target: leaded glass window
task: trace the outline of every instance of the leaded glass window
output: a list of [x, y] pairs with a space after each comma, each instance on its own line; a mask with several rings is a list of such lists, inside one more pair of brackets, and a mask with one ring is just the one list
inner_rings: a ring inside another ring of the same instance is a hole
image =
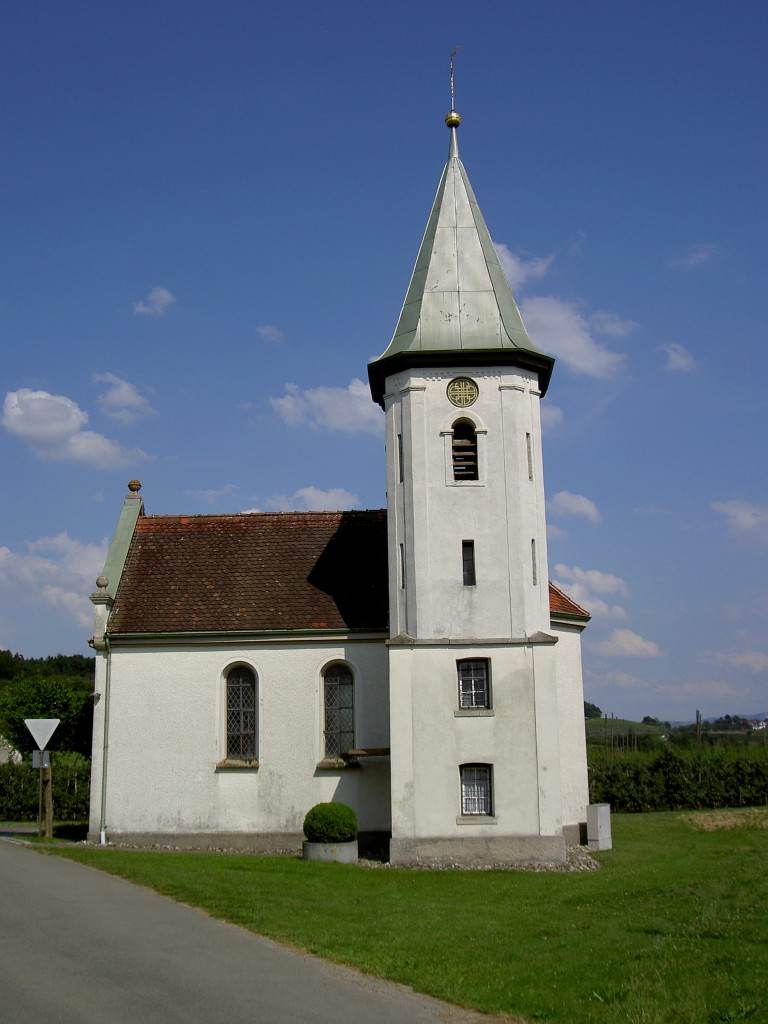
[[226, 683], [227, 716], [226, 720], [227, 734], [227, 758], [233, 760], [256, 760], [256, 679], [254, 673], [246, 666], [238, 666], [228, 672]]
[[488, 661], [484, 659], [464, 660], [457, 662], [459, 697], [459, 708], [464, 709], [489, 709], [491, 705], [490, 701], [489, 668]]
[[325, 757], [337, 758], [354, 748], [354, 688], [352, 672], [348, 667], [342, 664], [337, 664], [328, 668], [324, 673]]
[[460, 769], [461, 787], [461, 808], [463, 816], [492, 815], [492, 792], [491, 765], [462, 765]]

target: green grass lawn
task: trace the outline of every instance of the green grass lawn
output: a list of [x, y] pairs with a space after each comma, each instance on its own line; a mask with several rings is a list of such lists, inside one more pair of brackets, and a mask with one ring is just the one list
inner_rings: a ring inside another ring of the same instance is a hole
[[597, 855], [603, 869], [584, 873], [532, 873], [508, 871], [420, 871], [311, 863], [292, 858], [132, 851], [91, 848], [56, 849], [51, 852], [118, 874], [260, 934], [407, 985], [425, 993], [487, 1012], [561, 1024], [632, 1022], [636, 1024], [698, 1024], [735, 1021], [768, 1022], [768, 810], [750, 812], [696, 812], [613, 816], [614, 849]]

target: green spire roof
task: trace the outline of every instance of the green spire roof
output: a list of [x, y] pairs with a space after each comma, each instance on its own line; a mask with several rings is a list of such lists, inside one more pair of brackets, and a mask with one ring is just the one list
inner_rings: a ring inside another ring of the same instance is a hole
[[373, 399], [383, 405], [384, 378], [408, 366], [511, 364], [538, 370], [542, 394], [546, 390], [554, 360], [538, 351], [529, 338], [458, 153], [457, 132], [458, 115], [452, 112], [446, 120], [451, 132], [449, 153], [394, 336], [385, 352], [368, 366]]

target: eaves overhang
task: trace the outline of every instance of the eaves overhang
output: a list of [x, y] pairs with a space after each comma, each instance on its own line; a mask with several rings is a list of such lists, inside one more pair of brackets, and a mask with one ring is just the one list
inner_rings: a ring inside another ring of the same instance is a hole
[[537, 373], [538, 388], [542, 398], [547, 392], [555, 361], [553, 357], [538, 352], [519, 349], [486, 349], [458, 350], [454, 349], [441, 352], [403, 351], [371, 362], [368, 367], [369, 383], [373, 400], [383, 408], [386, 391], [386, 379], [404, 370], [419, 368], [429, 369], [440, 368], [462, 368], [500, 366], [510, 366]]
[[167, 646], [179, 645], [192, 646], [204, 646], [213, 644], [227, 646], [250, 644], [256, 645], [275, 644], [299, 644], [311, 642], [331, 643], [338, 642], [384, 642], [389, 636], [388, 631], [359, 629], [361, 630], [317, 629], [309, 629], [218, 631], [147, 632], [113, 632], [107, 634], [110, 647]]

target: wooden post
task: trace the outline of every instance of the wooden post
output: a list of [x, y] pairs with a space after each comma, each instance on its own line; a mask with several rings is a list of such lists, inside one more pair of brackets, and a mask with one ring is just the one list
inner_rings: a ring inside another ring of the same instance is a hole
[[38, 838], [42, 837], [43, 833], [43, 817], [42, 813], [43, 803], [43, 778], [42, 757], [42, 753], [40, 753], [40, 760], [38, 772]]
[[53, 814], [52, 787], [52, 776], [50, 764], [50, 756], [49, 754], [48, 764], [43, 769], [43, 781], [45, 812], [45, 838], [52, 839]]
[[702, 723], [701, 712], [697, 708], [696, 713], [696, 736], [697, 752], [701, 754], [702, 738]]

